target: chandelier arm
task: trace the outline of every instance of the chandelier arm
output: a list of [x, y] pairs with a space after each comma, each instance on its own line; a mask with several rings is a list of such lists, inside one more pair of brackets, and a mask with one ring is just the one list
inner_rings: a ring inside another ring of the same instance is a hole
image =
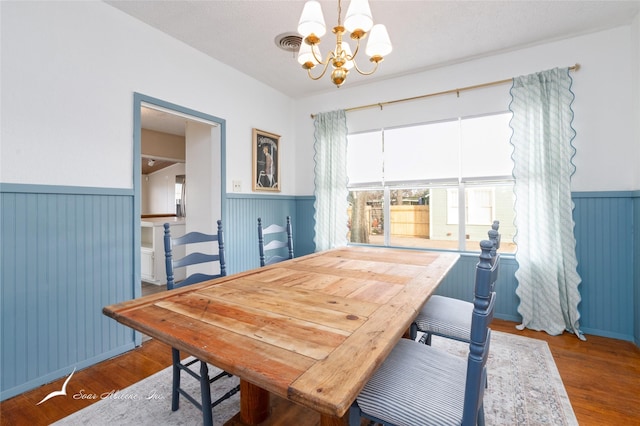
[[355, 65], [355, 58], [359, 51], [360, 43], [360, 39], [358, 38], [356, 42], [355, 50], [354, 51], [350, 56], [348, 55], [346, 55], [347, 60], [353, 61]]
[[322, 78], [326, 73], [326, 72], [328, 68], [329, 62], [328, 60], [325, 64], [324, 62], [324, 67], [320, 75], [316, 77], [313, 76], [311, 72], [311, 68], [307, 69], [309, 78], [310, 78], [313, 80], [318, 80]]
[[328, 54], [326, 59], [322, 61], [322, 59], [317, 57], [316, 52], [314, 48], [317, 44], [318, 43], [314, 44], [311, 44], [311, 52], [314, 59], [318, 64], [323, 64], [326, 70], [326, 68], [330, 61], [332, 54]]
[[355, 60], [352, 60], [354, 67], [359, 74], [366, 76], [373, 74], [377, 69], [379, 64], [379, 62], [375, 62], [375, 66], [371, 71], [367, 72], [361, 70], [358, 66]]

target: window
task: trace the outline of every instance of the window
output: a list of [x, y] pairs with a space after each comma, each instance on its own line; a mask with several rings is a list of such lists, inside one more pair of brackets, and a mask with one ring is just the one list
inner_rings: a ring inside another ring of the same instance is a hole
[[[494, 199], [494, 187], [485, 187], [483, 188], [473, 188], [465, 190], [465, 223], [469, 224], [490, 226], [492, 224], [494, 215], [493, 213], [495, 204]], [[447, 194], [447, 223], [452, 224], [459, 224], [458, 193], [458, 188], [455, 189], [448, 189]]]
[[350, 190], [349, 225], [349, 241], [356, 243], [406, 247], [418, 247], [476, 251], [480, 240], [487, 238], [487, 232], [495, 218], [501, 221], [502, 251], [514, 251], [513, 240], [513, 186], [509, 120], [512, 114], [504, 113], [365, 132], [349, 135], [347, 164]]

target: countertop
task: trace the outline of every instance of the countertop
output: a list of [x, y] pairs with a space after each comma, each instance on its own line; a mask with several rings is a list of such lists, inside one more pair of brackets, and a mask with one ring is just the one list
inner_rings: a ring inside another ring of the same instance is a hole
[[181, 225], [185, 224], [185, 217], [154, 217], [150, 218], [145, 218], [141, 219], [141, 227], [150, 227], [163, 226], [164, 223], [168, 223], [172, 225]]

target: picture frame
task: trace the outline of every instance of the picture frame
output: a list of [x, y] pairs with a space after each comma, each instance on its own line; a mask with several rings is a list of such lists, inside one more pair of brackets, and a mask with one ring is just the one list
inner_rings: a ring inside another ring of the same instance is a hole
[[252, 133], [252, 138], [253, 172], [252, 170], [253, 191], [259, 191], [280, 192], [281, 188], [280, 175], [280, 135], [253, 128]]

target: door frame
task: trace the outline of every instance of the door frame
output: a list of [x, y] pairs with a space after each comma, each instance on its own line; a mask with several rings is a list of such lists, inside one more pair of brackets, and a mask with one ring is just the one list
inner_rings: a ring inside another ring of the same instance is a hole
[[[134, 256], [133, 273], [134, 298], [141, 297], [141, 236], [139, 231], [141, 224], [141, 129], [141, 109], [144, 104], [158, 107], [158, 108], [177, 115], [190, 117], [194, 120], [209, 122], [220, 128], [220, 163], [221, 169], [220, 192], [221, 220], [226, 224], [226, 120], [198, 111], [143, 94], [134, 92], [133, 107], [133, 204], [133, 221], [132, 225], [133, 239], [133, 252]], [[134, 338], [136, 347], [141, 344], [142, 334], [135, 331]]]

